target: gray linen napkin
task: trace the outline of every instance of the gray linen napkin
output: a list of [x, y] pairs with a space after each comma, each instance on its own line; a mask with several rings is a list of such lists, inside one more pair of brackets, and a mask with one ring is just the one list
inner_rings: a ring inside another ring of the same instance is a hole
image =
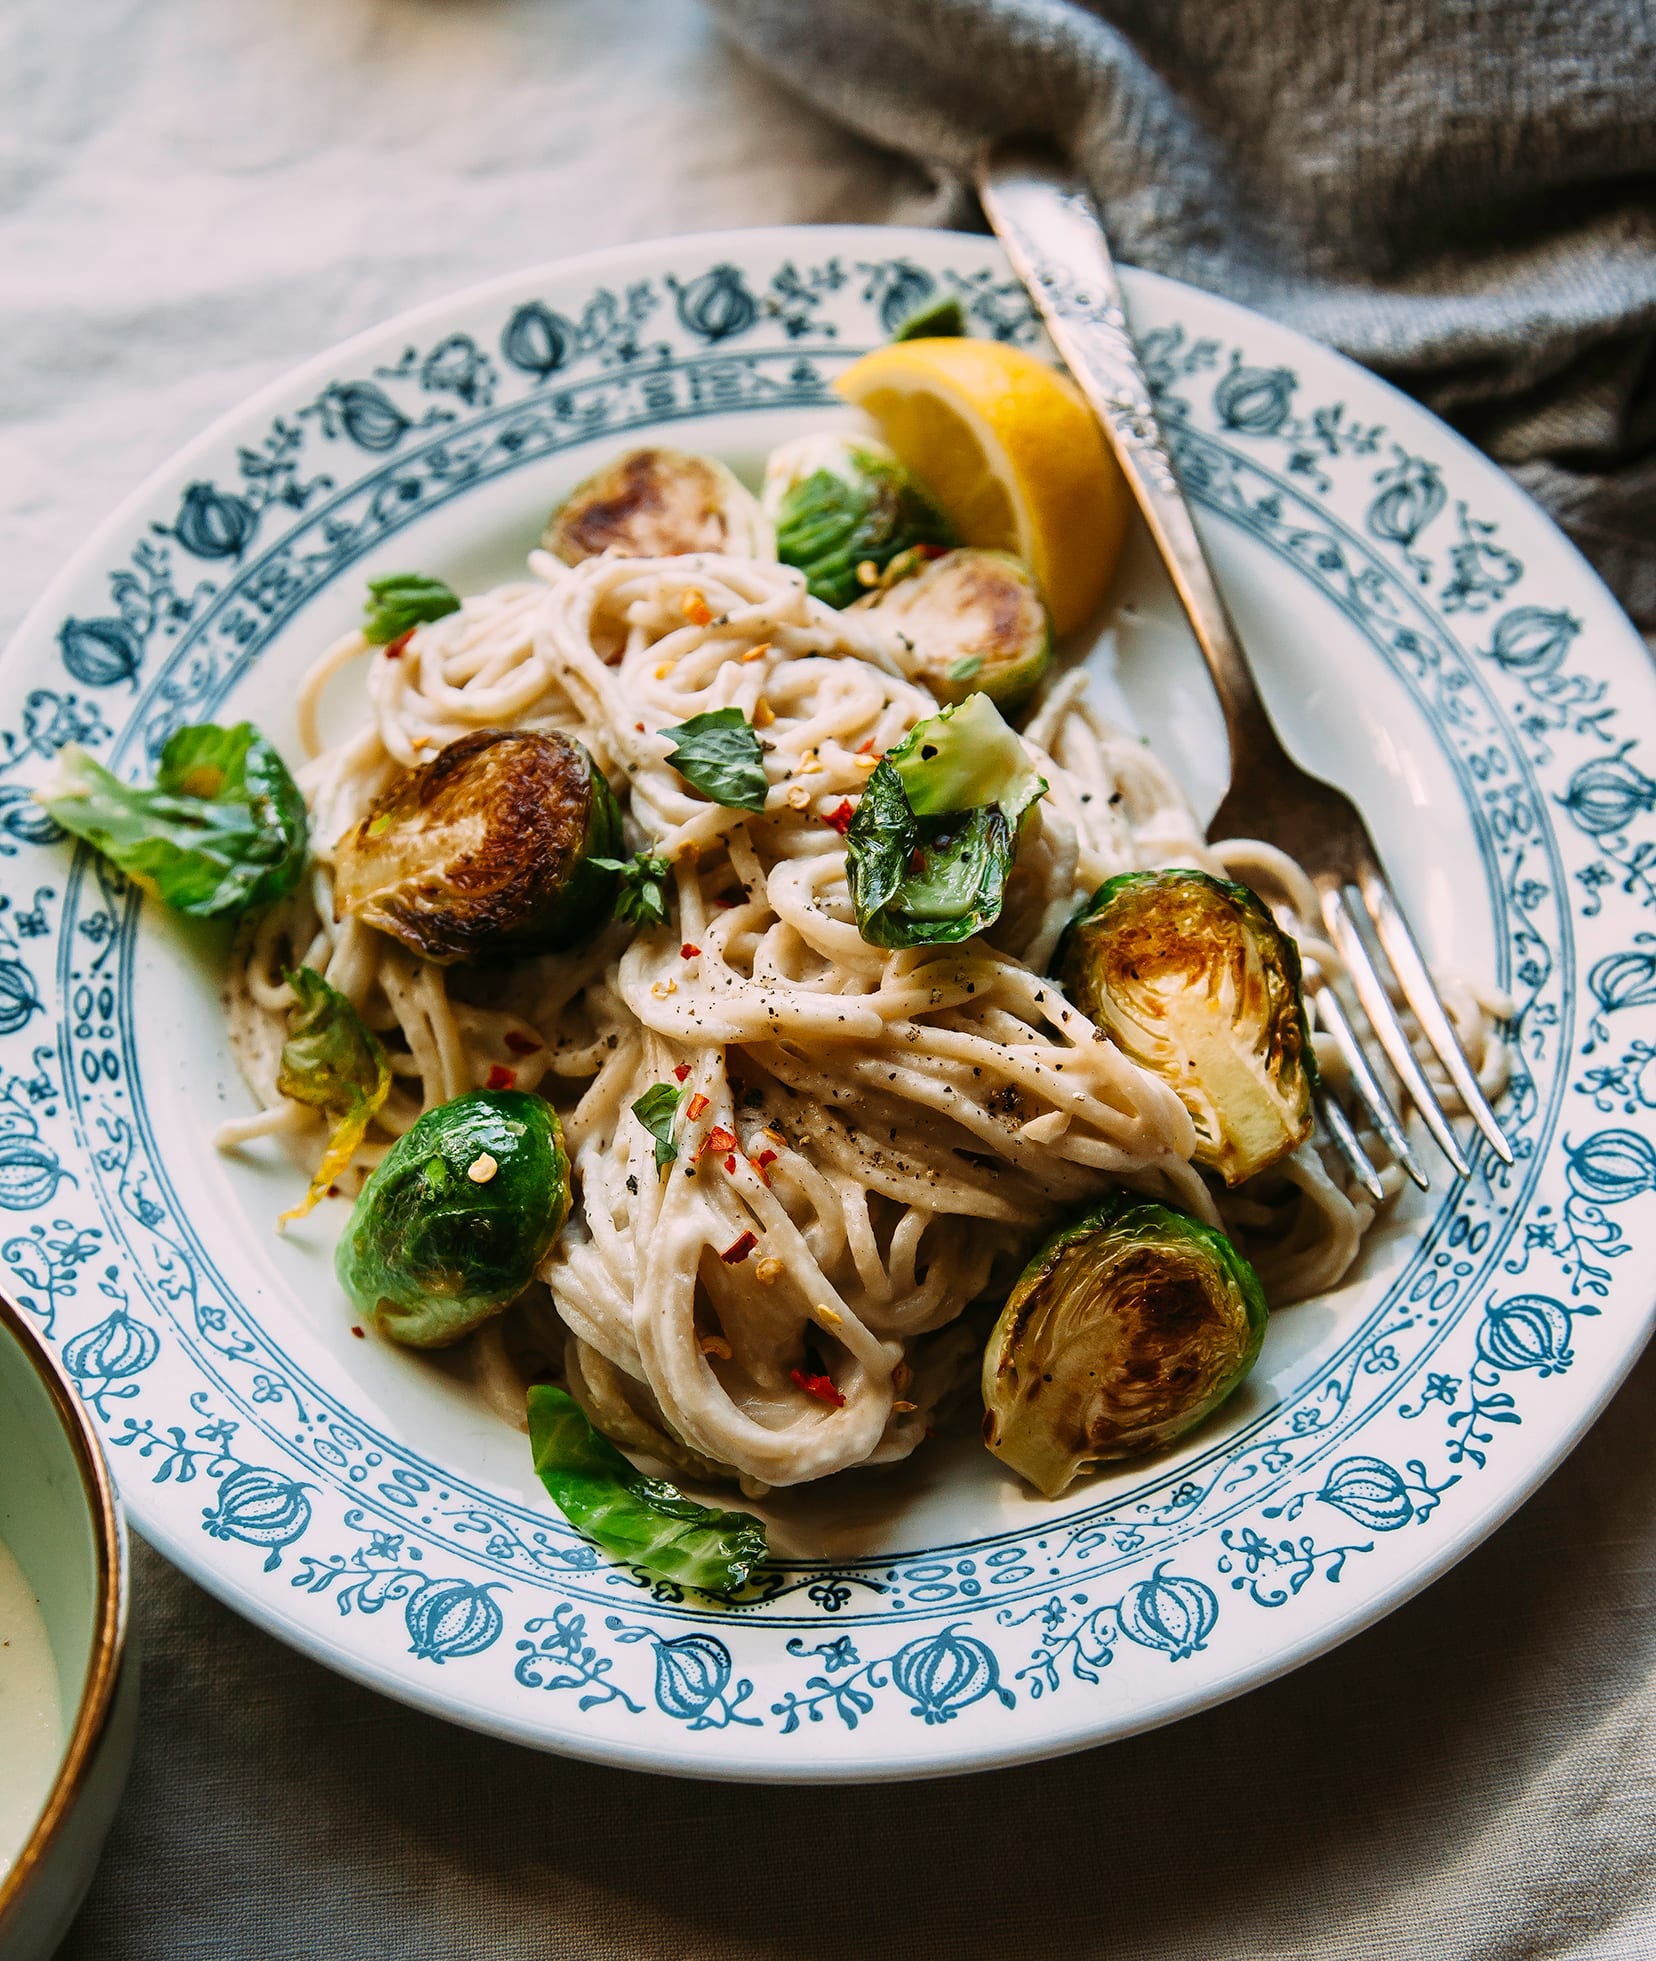
[[1406, 386], [1509, 468], [1574, 535], [1642, 626], [1656, 624], [1656, 10], [1647, 0], [1085, 0], [708, 0], [725, 29], [769, 70], [869, 136], [958, 181], [982, 136], [1036, 128], [1064, 140], [1090, 179], [1121, 257], [1238, 299], [1337, 346]]

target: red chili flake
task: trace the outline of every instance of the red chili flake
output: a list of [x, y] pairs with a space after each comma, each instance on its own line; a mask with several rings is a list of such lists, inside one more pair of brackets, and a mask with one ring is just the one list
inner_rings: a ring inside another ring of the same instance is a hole
[[635, 730], [640, 733], [645, 732], [645, 725], [641, 720], [635, 723]]
[[539, 1040], [515, 1031], [508, 1031], [504, 1038], [505, 1045], [514, 1055], [525, 1056], [539, 1051], [543, 1045]]
[[922, 543], [915, 548], [920, 555], [927, 559], [935, 559], [945, 555], [948, 549], [940, 545]]
[[855, 814], [854, 808], [849, 799], [843, 799], [835, 809], [824, 815], [822, 821], [842, 836], [847, 833]]
[[330, 1184], [325, 1195], [331, 1198], [340, 1196], [338, 1184]]
[[351, 1329], [351, 1333], [355, 1338], [362, 1339], [366, 1339], [365, 1332], [361, 1326], [353, 1325]]
[[680, 946], [681, 958], [688, 959], [698, 957], [702, 950], [694, 944], [687, 941]]
[[870, 753], [874, 749], [875, 738], [871, 736], [857, 746], [855, 753], [860, 754]]
[[516, 1083], [515, 1071], [500, 1064], [494, 1064], [489, 1070], [486, 1085], [489, 1090], [503, 1090], [513, 1088]]
[[728, 1175], [734, 1174], [736, 1166], [736, 1159], [734, 1153], [725, 1156], [723, 1167]]
[[744, 1232], [719, 1256], [724, 1263], [737, 1264], [745, 1261], [757, 1243], [757, 1238], [754, 1232], [750, 1230]]
[[734, 1148], [736, 1140], [732, 1132], [724, 1126], [720, 1125], [715, 1127], [709, 1132], [705, 1147], [717, 1153], [728, 1152]]
[[755, 1162], [761, 1170], [777, 1160], [777, 1151], [770, 1149], [766, 1149], [760, 1153]]
[[693, 1095], [687, 1107], [686, 1114], [687, 1119], [692, 1122], [696, 1121], [708, 1106], [709, 1099], [705, 1095], [698, 1093]]
[[687, 1078], [690, 1073], [690, 1066], [682, 1063], [674, 1067], [673, 1072], [675, 1079], [682, 1084]]
[[811, 1373], [796, 1367], [790, 1371], [791, 1379], [803, 1392], [817, 1400], [836, 1408], [844, 1406], [846, 1398], [836, 1387], [830, 1377], [824, 1373]]
[[399, 659], [412, 639], [415, 629], [411, 627], [384, 646], [384, 657], [391, 660]]

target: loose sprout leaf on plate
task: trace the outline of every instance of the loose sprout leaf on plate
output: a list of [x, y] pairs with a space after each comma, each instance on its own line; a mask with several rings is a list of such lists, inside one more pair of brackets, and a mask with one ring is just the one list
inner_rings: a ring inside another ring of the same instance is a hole
[[717, 1595], [735, 1594], [769, 1554], [765, 1525], [750, 1513], [711, 1508], [688, 1498], [672, 1483], [646, 1476], [592, 1426], [576, 1401], [560, 1387], [539, 1383], [528, 1390], [528, 1418], [535, 1470], [550, 1496], [577, 1530], [605, 1551], [656, 1576]]
[[847, 877], [859, 934], [870, 944], [896, 948], [956, 942], [987, 929], [999, 915], [1023, 823], [1048, 786], [1031, 765], [1022, 743], [985, 695], [976, 695], [920, 724], [876, 765], [847, 832]]
[[1236, 1390], [1256, 1362], [1268, 1319], [1264, 1294], [1253, 1268], [1222, 1232], [1166, 1205], [1120, 1190], [1047, 1238], [1013, 1287], [986, 1346], [982, 1377], [986, 1446], [1044, 1494], [1056, 1497], [1088, 1465], [1164, 1447], [1197, 1423]]
[[957, 294], [943, 294], [927, 299], [903, 320], [891, 337], [896, 342], [935, 338], [961, 338], [967, 334], [967, 320], [964, 306]]
[[303, 1201], [281, 1215], [280, 1224], [308, 1214], [347, 1165], [389, 1092], [391, 1072], [384, 1049], [347, 998], [310, 967], [302, 967], [286, 976], [295, 996], [287, 1038], [281, 1051], [277, 1088], [283, 1096], [321, 1111], [333, 1125], [327, 1146]]
[[1131, 1059], [1170, 1084], [1190, 1113], [1197, 1132], [1195, 1159], [1235, 1185], [1282, 1160], [1311, 1134], [1315, 1060], [1303, 1001], [1299, 949], [1250, 888], [1190, 868], [1121, 874], [1105, 882], [1067, 928], [1053, 967], [1068, 995]]
[[248, 722], [229, 727], [191, 724], [172, 733], [161, 753], [152, 787], [122, 782], [76, 743], [59, 751], [56, 779], [36, 792], [36, 800], [64, 829], [89, 842], [129, 877], [172, 909], [197, 918], [241, 912], [281, 897], [294, 887], [304, 870], [308, 824], [303, 797], [274, 748]]
[[667, 760], [683, 777], [712, 801], [724, 807], [763, 812], [769, 787], [759, 737], [738, 708], [728, 707], [697, 715], [683, 724], [662, 731], [677, 743]]
[[615, 919], [647, 928], [664, 924], [667, 918], [666, 883], [671, 874], [671, 866], [666, 858], [641, 850], [628, 860], [594, 857], [588, 861], [598, 869], [616, 874], [619, 880], [613, 909]]
[[461, 599], [444, 581], [416, 573], [392, 574], [368, 581], [369, 598], [365, 603], [364, 637], [372, 644], [388, 644], [420, 625], [429, 623], [461, 609]]
[[942, 510], [885, 445], [871, 439], [851, 441], [832, 435], [805, 437], [780, 447], [766, 463], [765, 506], [775, 521], [779, 560], [804, 572], [810, 592], [836, 609], [848, 606], [896, 559], [919, 548], [946, 548], [957, 542], [955, 530]]
[[630, 1105], [634, 1115], [655, 1140], [654, 1158], [658, 1173], [673, 1162], [678, 1150], [674, 1137], [674, 1125], [678, 1109], [685, 1092], [664, 1083], [656, 1083]]

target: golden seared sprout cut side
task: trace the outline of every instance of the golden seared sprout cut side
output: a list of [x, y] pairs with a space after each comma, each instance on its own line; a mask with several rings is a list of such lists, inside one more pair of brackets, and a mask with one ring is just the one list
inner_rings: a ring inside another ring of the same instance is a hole
[[1303, 1001], [1299, 950], [1250, 888], [1191, 869], [1123, 874], [1104, 883], [1069, 929], [1059, 951], [1057, 972], [1067, 994], [1129, 1057], [1173, 1087], [1192, 1117], [1198, 1138], [1195, 1159], [1234, 1186], [1282, 1160], [1310, 1135], [1315, 1065]]
[[1004, 714], [1015, 714], [1029, 701], [1051, 662], [1051, 623], [1034, 576], [1016, 557], [1001, 551], [960, 548], [932, 561], [914, 576], [893, 585], [867, 607], [869, 618], [902, 671], [945, 704], [960, 702], [973, 692], [985, 693]]
[[1254, 1366], [1263, 1340], [1268, 1310], [1257, 1275], [1224, 1234], [1169, 1206], [1118, 1192], [1049, 1238], [1031, 1260], [1006, 1302], [985, 1350], [982, 1379], [986, 1447], [1044, 1495], [1055, 1498], [1089, 1465], [1160, 1449], [1202, 1420], [1237, 1388]]
[[746, 557], [773, 556], [771, 529], [756, 500], [723, 463], [663, 447], [632, 449], [582, 482], [550, 517], [542, 538], [543, 548], [570, 566], [609, 551], [624, 557], [659, 557], [706, 551]]
[[391, 935], [434, 963], [525, 954], [567, 947], [591, 935], [609, 916], [617, 885], [613, 864], [622, 842], [619, 810], [607, 781], [581, 743], [558, 732], [482, 730], [447, 745], [432, 762], [397, 778], [337, 849], [335, 908]]
[[884, 444], [872, 439], [847, 440], [829, 434], [801, 438], [778, 447], [767, 462], [763, 491], [764, 509], [775, 525], [779, 560], [803, 572], [813, 596], [840, 609], [863, 597], [898, 558], [953, 546], [957, 535], [943, 511]]

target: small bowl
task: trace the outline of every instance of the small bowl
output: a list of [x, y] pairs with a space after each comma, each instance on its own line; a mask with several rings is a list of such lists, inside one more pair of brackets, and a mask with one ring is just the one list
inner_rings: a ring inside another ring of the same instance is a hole
[[[0, 1956], [5, 1961], [46, 1961], [64, 1937], [90, 1883], [130, 1766], [137, 1711], [137, 1660], [126, 1652], [128, 1572], [125, 1522], [105, 1458], [86, 1411], [29, 1320], [0, 1296], [0, 1537], [39, 1603], [55, 1670], [63, 1719], [55, 1763], [48, 1749], [31, 1760], [39, 1766], [42, 1806], [22, 1843], [0, 1844]], [[0, 1773], [13, 1783], [29, 1766], [9, 1760], [6, 1736], [0, 1729]]]

